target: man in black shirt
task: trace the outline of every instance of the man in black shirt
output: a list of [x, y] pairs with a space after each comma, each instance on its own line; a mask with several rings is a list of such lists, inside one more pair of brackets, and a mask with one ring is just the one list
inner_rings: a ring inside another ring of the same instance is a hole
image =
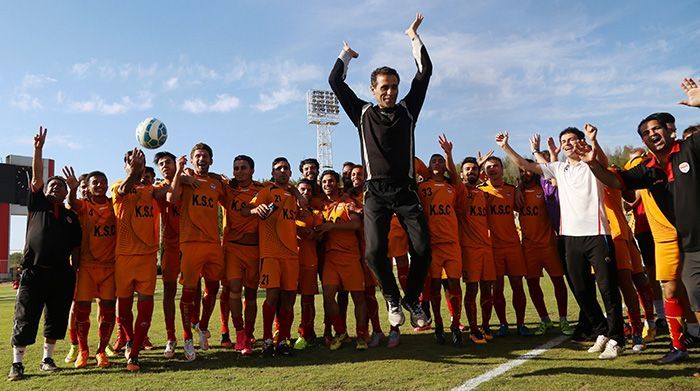
[[[381, 67], [372, 72], [370, 88], [376, 100], [376, 105], [359, 99], [345, 82], [347, 67], [352, 58], [357, 58], [358, 54], [345, 43], [329, 77], [330, 85], [346, 113], [359, 131], [363, 163], [366, 174], [364, 216], [367, 263], [377, 277], [389, 306], [389, 320], [392, 327], [398, 327], [406, 321], [400, 305], [409, 310], [413, 327], [427, 326], [427, 318], [418, 301], [431, 259], [427, 222], [423, 213], [415, 188], [414, 149], [414, 128], [423, 104], [432, 70], [432, 65], [426, 49], [416, 32], [424, 17], [418, 13], [406, 32], [411, 41], [418, 70], [407, 95], [397, 103], [399, 75], [393, 68]], [[395, 212], [410, 238], [411, 262], [407, 289], [402, 300], [390, 263], [387, 257], [390, 222]]]
[[56, 340], [64, 339], [75, 285], [75, 273], [73, 268], [78, 262], [81, 231], [77, 215], [66, 208], [63, 203], [68, 192], [65, 180], [57, 176], [49, 178], [44, 189], [42, 151], [46, 136], [46, 129], [39, 128], [39, 132], [34, 138], [33, 173], [28, 203], [28, 219], [26, 241], [22, 262], [23, 270], [16, 298], [14, 321], [11, 342], [13, 346], [13, 363], [8, 376], [8, 380], [19, 380], [24, 377], [23, 356], [25, 347], [34, 343], [38, 329], [41, 313], [45, 311], [44, 322], [44, 352], [40, 370], [51, 372], [57, 369], [52, 357]]

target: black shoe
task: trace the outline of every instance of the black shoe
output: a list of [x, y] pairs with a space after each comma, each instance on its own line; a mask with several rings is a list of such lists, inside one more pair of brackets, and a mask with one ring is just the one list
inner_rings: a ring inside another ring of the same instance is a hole
[[8, 381], [15, 381], [24, 379], [24, 367], [22, 363], [21, 362], [17, 362], [12, 364], [10, 371], [7, 377]]
[[686, 331], [683, 335], [683, 341], [686, 346], [688, 349], [693, 348], [700, 346], [700, 338], [694, 336], [690, 334]]
[[292, 348], [287, 341], [281, 341], [277, 346], [275, 354], [281, 356], [286, 356], [288, 357], [293, 355], [293, 351]]
[[669, 332], [668, 324], [666, 320], [666, 319], [661, 318], [657, 318], [655, 322], [657, 330], [657, 335], [664, 334], [668, 334]]
[[460, 326], [451, 326], [452, 338], [452, 344], [455, 346], [461, 346], [463, 341], [463, 336], [462, 332], [459, 327]]
[[408, 311], [409, 311], [411, 324], [414, 328], [425, 327], [428, 323], [428, 318], [422, 308], [419, 302], [416, 301], [409, 303], [404, 297], [401, 301], [402, 307]]
[[267, 358], [273, 357], [275, 354], [275, 348], [274, 343], [270, 340], [266, 340], [263, 342], [262, 353], [262, 357]]
[[439, 344], [445, 344], [446, 340], [444, 332], [444, 328], [443, 325], [438, 325], [436, 324], [434, 329], [434, 333], [436, 341]]
[[54, 372], [58, 370], [59, 369], [56, 365], [53, 359], [49, 357], [47, 357], [42, 360], [40, 364], [40, 370], [46, 372]]
[[675, 363], [687, 360], [689, 356], [688, 355], [687, 351], [683, 350], [679, 350], [674, 348], [670, 348], [672, 349], [662, 358], [657, 361], [660, 364], [666, 364]]
[[579, 343], [583, 343], [592, 341], [592, 336], [589, 335], [584, 333], [574, 333], [571, 337], [571, 341], [574, 342]]

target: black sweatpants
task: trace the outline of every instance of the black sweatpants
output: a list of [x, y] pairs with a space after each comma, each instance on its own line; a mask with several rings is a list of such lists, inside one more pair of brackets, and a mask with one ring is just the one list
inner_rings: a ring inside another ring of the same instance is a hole
[[636, 240], [641, 254], [644, 265], [648, 271], [655, 268], [655, 246], [653, 237], [652, 233], [649, 231], [635, 235]]
[[48, 339], [61, 339], [65, 338], [71, 304], [73, 299], [76, 279], [75, 272], [71, 269], [60, 270], [31, 267], [23, 270], [16, 298], [13, 328], [11, 342], [13, 346], [27, 346], [35, 343], [42, 311], [44, 314], [44, 337]]
[[[565, 240], [566, 260], [571, 288], [582, 312], [590, 324], [592, 331], [595, 335], [603, 335], [618, 342], [619, 346], [624, 346], [625, 342], [623, 330], [622, 302], [617, 279], [617, 268], [612, 238], [608, 236], [599, 235], [578, 237], [566, 236]], [[597, 283], [606, 311], [606, 316], [604, 316], [597, 300], [595, 287]], [[590, 274], [592, 266], [595, 274]]]
[[427, 221], [415, 189], [415, 183], [399, 183], [383, 180], [370, 180], [365, 183], [364, 214], [364, 228], [366, 243], [366, 257], [368, 265], [376, 276], [386, 300], [400, 300], [401, 296], [391, 264], [387, 256], [388, 252], [388, 237], [392, 215], [396, 213], [401, 224], [407, 232], [409, 240], [410, 266], [408, 277], [407, 291], [403, 293], [406, 301], [411, 302], [419, 299], [431, 261], [430, 240]]
[[695, 312], [700, 311], [700, 251], [694, 252], [682, 252], [682, 281], [686, 288], [691, 308]]

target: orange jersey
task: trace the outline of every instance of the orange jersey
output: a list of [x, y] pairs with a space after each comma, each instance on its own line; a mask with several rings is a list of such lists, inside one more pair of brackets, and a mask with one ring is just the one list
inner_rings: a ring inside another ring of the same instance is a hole
[[514, 204], [516, 188], [512, 185], [505, 183], [501, 186], [494, 187], [490, 182], [486, 182], [478, 187], [485, 192], [490, 200], [488, 218], [489, 216], [489, 226], [495, 248], [503, 247], [507, 247], [520, 244], [520, 240], [515, 223], [514, 214]]
[[98, 266], [113, 266], [115, 261], [116, 231], [116, 219], [111, 198], [105, 204], [99, 204], [84, 199], [80, 201], [80, 207], [73, 210], [78, 214], [82, 230], [81, 265]]
[[431, 240], [431, 244], [450, 243], [459, 243], [458, 225], [456, 208], [462, 199], [460, 191], [445, 181], [441, 182], [432, 180], [426, 180], [418, 185], [418, 194], [422, 204], [424, 213], [427, 218]]
[[547, 211], [544, 198], [544, 191], [538, 183], [523, 189], [525, 202], [522, 211], [518, 214], [522, 232], [522, 245], [529, 247], [547, 247], [553, 245], [555, 240], [554, 232]]
[[244, 234], [256, 234], [258, 231], [258, 222], [259, 218], [256, 215], [244, 216], [240, 213], [242, 209], [249, 206], [250, 202], [255, 196], [264, 186], [262, 183], [254, 181], [248, 186], [233, 188], [226, 186], [227, 193], [226, 206], [224, 212], [224, 241], [237, 242]]
[[[325, 240], [325, 253], [339, 253], [356, 256], [360, 259], [360, 244], [356, 230], [331, 230], [326, 233]], [[352, 200], [343, 201], [339, 200], [337, 201], [325, 201], [322, 213], [323, 221], [335, 223], [338, 222], [347, 222], [351, 221], [351, 216]]]
[[416, 181], [422, 181], [426, 180], [431, 176], [431, 172], [430, 171], [422, 160], [416, 157], [414, 157], [414, 166], [416, 178]]
[[[315, 238], [310, 238], [303, 236], [298, 236], [299, 257], [300, 265], [318, 265], [317, 242]], [[313, 229], [324, 221], [322, 215], [319, 211], [308, 209], [300, 212], [297, 216], [296, 225], [300, 228], [306, 228]]]
[[458, 215], [458, 219], [460, 226], [460, 242], [462, 246], [475, 247], [491, 247], [492, 243], [488, 219], [488, 209], [490, 204], [490, 200], [485, 192], [477, 187], [471, 189], [465, 185], [466, 210]]
[[194, 176], [195, 180], [199, 182], [199, 187], [187, 186], [182, 186], [182, 193], [180, 199], [180, 243], [195, 242], [216, 243], [220, 242], [219, 227], [219, 205], [225, 203], [226, 199], [226, 191], [222, 182], [208, 176]]
[[625, 215], [622, 208], [622, 204], [621, 191], [617, 189], [613, 189], [605, 186], [604, 191], [604, 204], [607, 217], [610, 225], [611, 235], [613, 239], [620, 237], [626, 240], [630, 240], [630, 229]]
[[251, 207], [263, 204], [275, 204], [275, 210], [264, 220], [258, 219], [259, 229], [258, 227], [260, 254], [260, 258], [296, 258], [298, 255], [298, 246], [296, 234], [296, 213], [297, 209], [296, 198], [289, 190], [279, 187], [273, 183], [269, 183], [262, 188], [250, 202]]
[[[164, 199], [160, 200], [156, 200], [161, 216], [163, 247], [176, 248], [179, 244], [179, 234], [180, 228], [179, 224], [180, 214], [180, 208], [173, 204], [168, 202]], [[156, 189], [169, 188], [171, 184], [165, 180], [155, 187]]]
[[116, 256], [123, 255], [130, 256], [152, 254], [158, 250], [159, 244], [159, 211], [153, 196], [154, 187], [150, 185], [146, 186], [141, 184], [135, 185], [129, 193], [122, 196], [117, 191], [122, 181], [116, 181], [111, 188], [112, 197], [117, 226], [117, 233]]

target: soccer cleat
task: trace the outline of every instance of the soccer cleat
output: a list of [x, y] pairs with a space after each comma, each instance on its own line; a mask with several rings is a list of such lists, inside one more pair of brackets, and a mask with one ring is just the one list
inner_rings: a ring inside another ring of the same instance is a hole
[[571, 336], [574, 334], [574, 330], [571, 326], [568, 320], [561, 320], [559, 323], [560, 332], [564, 335], [567, 336]]
[[18, 363], [13, 363], [9, 372], [7, 378], [10, 381], [15, 381], [24, 379], [24, 367], [22, 363], [20, 362], [16, 362]]
[[163, 354], [165, 359], [171, 359], [175, 356], [175, 352], [177, 343], [175, 340], [167, 340], [165, 348]]
[[146, 336], [142, 344], [143, 349], [146, 350], [150, 350], [154, 349], [154, 345], [153, 345], [148, 337], [149, 336]]
[[503, 337], [508, 335], [509, 333], [509, 328], [507, 324], [501, 324], [498, 330], [494, 335], [496, 337]]
[[240, 330], [236, 331], [236, 339], [235, 346], [232, 347], [236, 350], [240, 352], [244, 348], [248, 339], [245, 330]]
[[642, 335], [643, 341], [646, 343], [654, 342], [655, 340], [657, 330], [656, 327], [652, 327], [646, 326], [643, 328]]
[[434, 333], [435, 339], [438, 344], [445, 344], [446, 340], [444, 332], [444, 328], [443, 325], [440, 325], [436, 324], [434, 329]]
[[140, 366], [137, 358], [135, 357], [130, 357], [127, 362], [127, 368], [126, 366], [127, 371], [131, 372], [135, 372], [140, 370]]
[[[234, 345], [230, 338], [229, 334], [227, 333], [222, 333], [221, 337], [220, 346], [225, 349], [230, 349], [234, 348]], [[243, 333], [245, 334], [244, 330]]]
[[389, 334], [387, 345], [388, 348], [394, 348], [398, 346], [400, 341], [400, 332], [397, 330], [391, 330]]
[[339, 349], [345, 341], [349, 338], [347, 332], [344, 333], [340, 334], [339, 334], [334, 337], [329, 349], [333, 351]]
[[451, 326], [451, 333], [452, 345], [455, 346], [461, 346], [463, 342], [463, 335], [460, 327], [459, 325], [457, 326]]
[[124, 349], [127, 344], [128, 341], [119, 337], [118, 337], [113, 346], [112, 349], [115, 353], [119, 353], [120, 352]]
[[475, 331], [477, 332], [471, 333], [470, 332], [469, 338], [473, 343], [478, 344], [484, 344], [488, 343], [483, 333], [479, 330]]
[[610, 339], [607, 343], [604, 350], [598, 357], [599, 359], [608, 360], [615, 359], [623, 353], [624, 348], [618, 345], [617, 341]]
[[279, 342], [276, 349], [275, 354], [275, 355], [280, 356], [292, 356], [293, 354], [293, 350], [287, 340], [282, 340], [284, 341]]
[[525, 336], [526, 337], [531, 336], [533, 335], [529, 328], [523, 324], [516, 326], [518, 334], [521, 336]]
[[532, 334], [536, 336], [541, 336], [545, 334], [548, 330], [554, 327], [553, 323], [550, 319], [545, 321], [541, 321], [537, 328], [535, 330]]
[[397, 327], [403, 325], [405, 322], [405, 316], [401, 308], [400, 301], [394, 300], [390, 300], [388, 303], [388, 316], [389, 322], [392, 327]]
[[273, 340], [268, 338], [263, 342], [262, 351], [262, 357], [266, 358], [273, 357], [275, 353], [275, 348]]
[[67, 363], [75, 362], [77, 358], [79, 351], [79, 345], [70, 345], [70, 348], [68, 353], [64, 361]]
[[131, 354], [132, 346], [132, 341], [128, 341], [130, 342], [127, 342], [124, 348], [124, 355], [127, 360], [128, 360]]
[[483, 326], [480, 330], [480, 331], [483, 335], [484, 339], [487, 341], [493, 340], [494, 337], [492, 332], [488, 326]]
[[105, 352], [100, 352], [102, 353], [97, 353], [95, 357], [97, 363], [97, 367], [102, 368], [108, 368], [112, 365], [111, 364]]
[[637, 334], [633, 335], [632, 340], [633, 345], [632, 350], [633, 352], [638, 353], [642, 351], [646, 348], [644, 341], [641, 335], [640, 334]]
[[599, 353], [603, 352], [606, 348], [609, 338], [603, 335], [599, 335], [596, 340], [595, 344], [591, 347], [588, 350], [589, 353]]
[[195, 360], [196, 356], [196, 353], [192, 339], [188, 339], [184, 341], [184, 348], [183, 346], [186, 361], [191, 361]]
[[74, 367], [78, 369], [80, 368], [84, 368], [86, 367], [88, 363], [89, 353], [88, 351], [83, 351], [81, 350], [78, 355], [74, 363]]
[[689, 357], [687, 350], [682, 350], [671, 348], [671, 350], [662, 358], [657, 361], [660, 364], [668, 364], [675, 363], [687, 360]]
[[356, 350], [366, 350], [369, 348], [368, 344], [366, 340], [362, 338], [357, 338], [356, 341]]
[[117, 355], [118, 353], [114, 351], [110, 345], [107, 345], [105, 349], [105, 352], [108, 357], [113, 357]]
[[429, 324], [426, 325], [422, 327], [415, 327], [414, 330], [416, 332], [428, 331], [432, 329], [432, 326]]
[[416, 301], [409, 303], [404, 297], [401, 301], [401, 306], [408, 311], [409, 311], [411, 324], [414, 328], [419, 327], [424, 327], [429, 325], [428, 318], [422, 308], [419, 302]]
[[304, 337], [299, 336], [301, 337], [298, 337], [294, 344], [294, 350], [303, 350], [307, 348], [308, 346], [308, 344]]
[[373, 348], [378, 346], [381, 342], [381, 340], [385, 338], [385, 336], [383, 332], [373, 332], [370, 338], [370, 343], [369, 341], [368, 346]]
[[250, 339], [246, 339], [243, 349], [240, 350], [241, 355], [244, 356], [248, 356], [252, 355], [253, 352], [251, 346], [251, 341]]
[[199, 335], [199, 348], [203, 351], [207, 351], [209, 348], [209, 344], [207, 335], [208, 331], [197, 328], [198, 329], [196, 329]]
[[59, 369], [56, 365], [53, 359], [49, 357], [46, 357], [41, 361], [40, 366], [40, 370], [44, 372], [54, 372], [58, 370]]

